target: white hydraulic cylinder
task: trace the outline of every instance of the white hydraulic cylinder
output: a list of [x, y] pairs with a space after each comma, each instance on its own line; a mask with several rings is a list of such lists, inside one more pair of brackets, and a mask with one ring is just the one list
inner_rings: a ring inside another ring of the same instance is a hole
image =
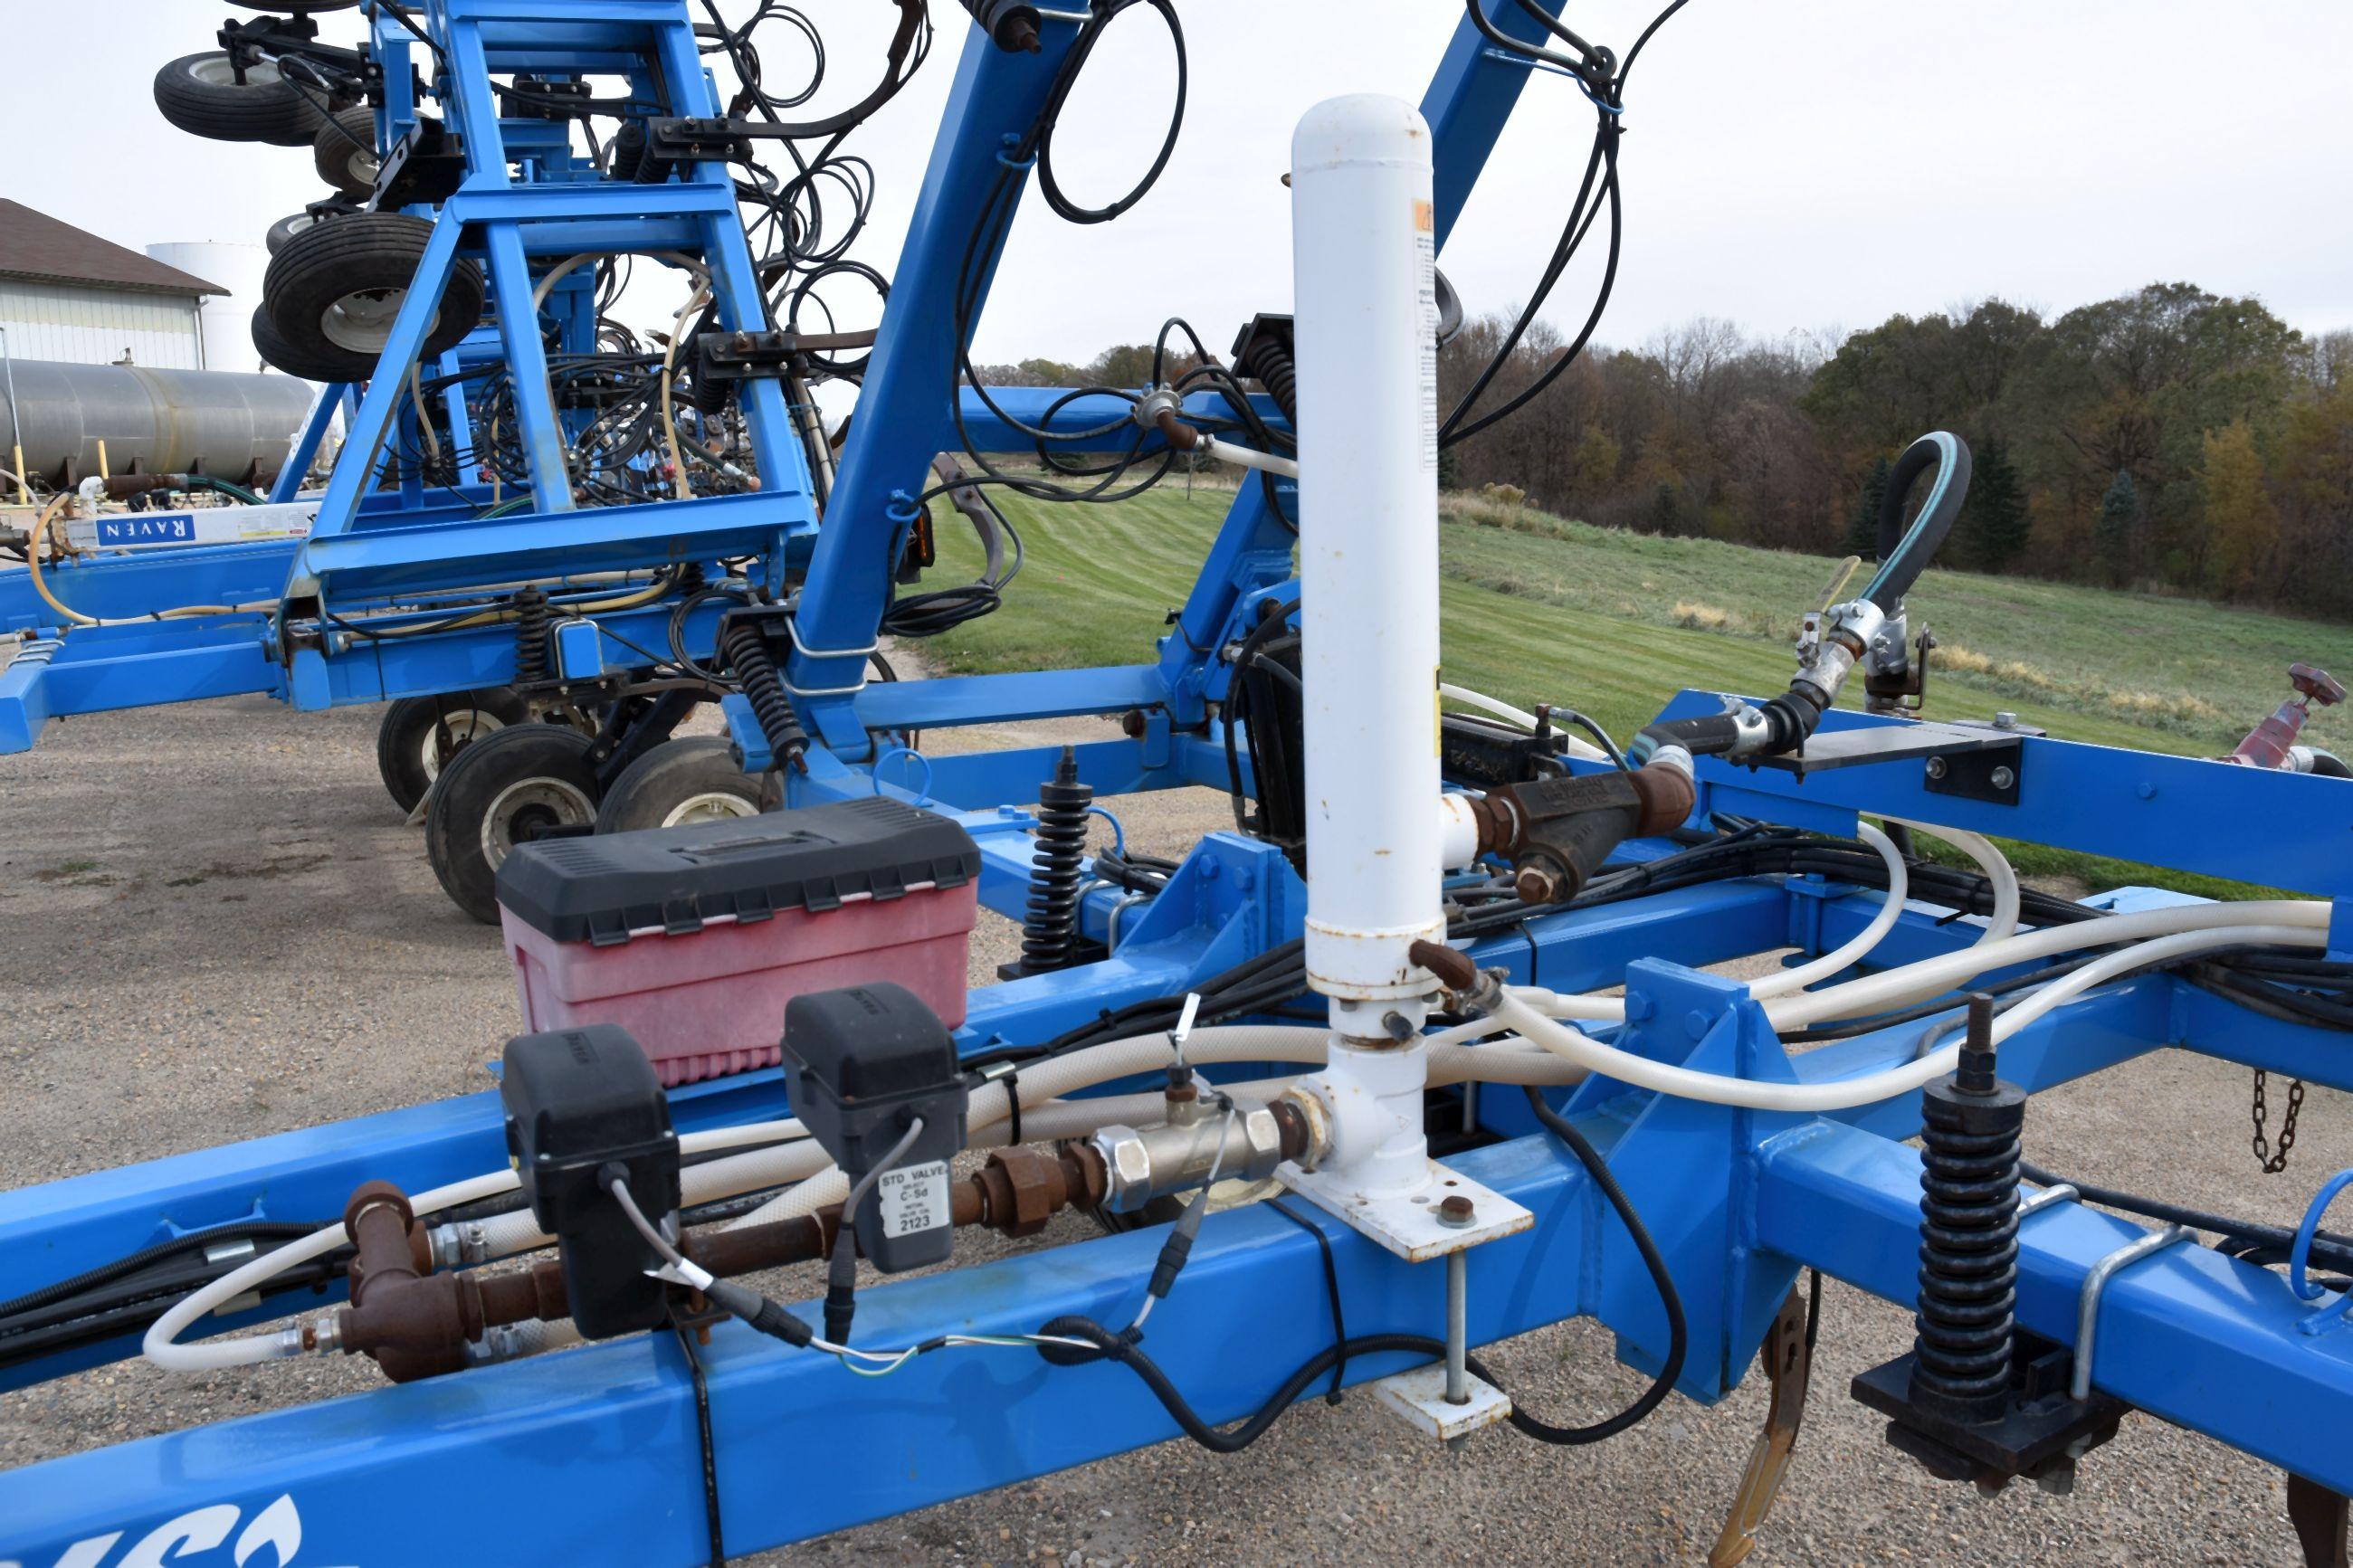
[[1331, 99], [1309, 110], [1295, 131], [1292, 154], [1297, 386], [1308, 897], [1303, 956], [1311, 987], [1332, 999], [1335, 1030], [1359, 1040], [1380, 1037], [1379, 1018], [1394, 1010], [1418, 1027], [1436, 982], [1407, 956], [1415, 940], [1443, 940], [1440, 788], [1436, 691], [1440, 661], [1436, 370], [1431, 136], [1420, 113], [1401, 100], [1368, 93]]

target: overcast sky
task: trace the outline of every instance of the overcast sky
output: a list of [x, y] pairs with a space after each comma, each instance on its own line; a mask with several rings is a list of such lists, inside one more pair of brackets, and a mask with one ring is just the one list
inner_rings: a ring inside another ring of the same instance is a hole
[[[1628, 228], [1620, 280], [1601, 337], [1624, 345], [1696, 315], [1725, 317], [1758, 334], [1862, 326], [1993, 294], [2052, 312], [2163, 278], [2255, 296], [2306, 331], [2353, 326], [2353, 3], [2297, 0], [2226, 6], [2177, 0], [1694, 0], [1651, 44], [1630, 87], [1622, 161]], [[982, 361], [1040, 354], [1082, 361], [1109, 342], [1147, 339], [1166, 314], [1186, 314], [1221, 352], [1241, 320], [1290, 300], [1284, 156], [1292, 124], [1320, 97], [1359, 89], [1418, 98], [1461, 10], [1452, 0], [1177, 0], [1191, 43], [1192, 103], [1175, 163], [1147, 203], [1111, 226], [1070, 228], [1032, 198], [1023, 213], [976, 348]], [[170, 128], [153, 110], [146, 80], [164, 59], [206, 47], [221, 6], [182, 0], [106, 0], [93, 7], [9, 6], [10, 89], [0, 115], [10, 151], [0, 193], [133, 247], [163, 240], [248, 239], [322, 192], [307, 151], [199, 142]], [[1563, 79], [1534, 79], [1441, 262], [1474, 313], [1521, 300], [1555, 238], [1591, 127], [1590, 109]], [[1116, 24], [1075, 96], [1058, 143], [1067, 186], [1082, 201], [1123, 190], [1162, 134], [1171, 77], [1165, 33], [1141, 6]], [[966, 26], [955, 0], [932, 0], [940, 45], [919, 79], [849, 143], [881, 172], [881, 192], [860, 256], [890, 271]], [[853, 100], [867, 89], [892, 9], [880, 0], [804, 0], [828, 39], [831, 77], [814, 110]], [[1654, 0], [1571, 0], [1567, 16], [1585, 36], [1624, 50], [1654, 9]], [[1581, 314], [1593, 285], [1588, 268], [1564, 280], [1552, 316]], [[779, 30], [766, 67], [772, 87], [795, 81], [801, 65]], [[91, 21], [100, 14], [112, 53], [103, 72], [89, 68]], [[357, 26], [343, 13], [326, 19], [335, 37]]]

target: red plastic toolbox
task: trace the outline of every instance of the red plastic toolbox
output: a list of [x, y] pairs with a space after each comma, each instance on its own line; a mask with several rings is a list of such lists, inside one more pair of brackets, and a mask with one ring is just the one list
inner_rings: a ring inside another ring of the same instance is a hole
[[592, 1023], [620, 1024], [638, 1040], [669, 1086], [776, 1064], [785, 1003], [801, 994], [887, 978], [916, 994], [953, 1028], [965, 1018], [969, 933], [976, 921], [979, 851], [954, 820], [887, 798], [871, 798], [726, 821], [606, 836], [556, 838], [517, 847], [497, 874], [505, 946], [515, 964], [525, 1030], [538, 1032]]

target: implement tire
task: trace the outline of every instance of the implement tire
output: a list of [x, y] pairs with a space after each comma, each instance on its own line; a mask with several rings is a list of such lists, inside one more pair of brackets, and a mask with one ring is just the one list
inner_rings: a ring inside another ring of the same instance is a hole
[[[432, 221], [400, 213], [358, 212], [313, 225], [289, 237], [270, 262], [263, 281], [263, 304], [280, 338], [306, 359], [344, 367], [339, 380], [358, 381], [372, 377], [435, 228]], [[456, 346], [481, 319], [486, 295], [481, 270], [470, 258], [457, 258], [419, 356], [427, 361]]]
[[177, 58], [159, 68], [153, 80], [153, 99], [163, 117], [179, 130], [210, 140], [298, 146], [310, 145], [326, 117], [315, 100], [279, 76], [276, 67], [263, 62], [248, 67], [245, 82], [238, 82], [227, 51], [216, 50]]

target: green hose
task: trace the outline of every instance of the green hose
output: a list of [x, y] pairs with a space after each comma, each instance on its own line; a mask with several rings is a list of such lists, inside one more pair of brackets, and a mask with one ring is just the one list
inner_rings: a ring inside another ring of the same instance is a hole
[[245, 505], [259, 505], [265, 503], [262, 496], [234, 483], [207, 475], [194, 473], [184, 476], [184, 488], [190, 490], [210, 490], [231, 498]]

